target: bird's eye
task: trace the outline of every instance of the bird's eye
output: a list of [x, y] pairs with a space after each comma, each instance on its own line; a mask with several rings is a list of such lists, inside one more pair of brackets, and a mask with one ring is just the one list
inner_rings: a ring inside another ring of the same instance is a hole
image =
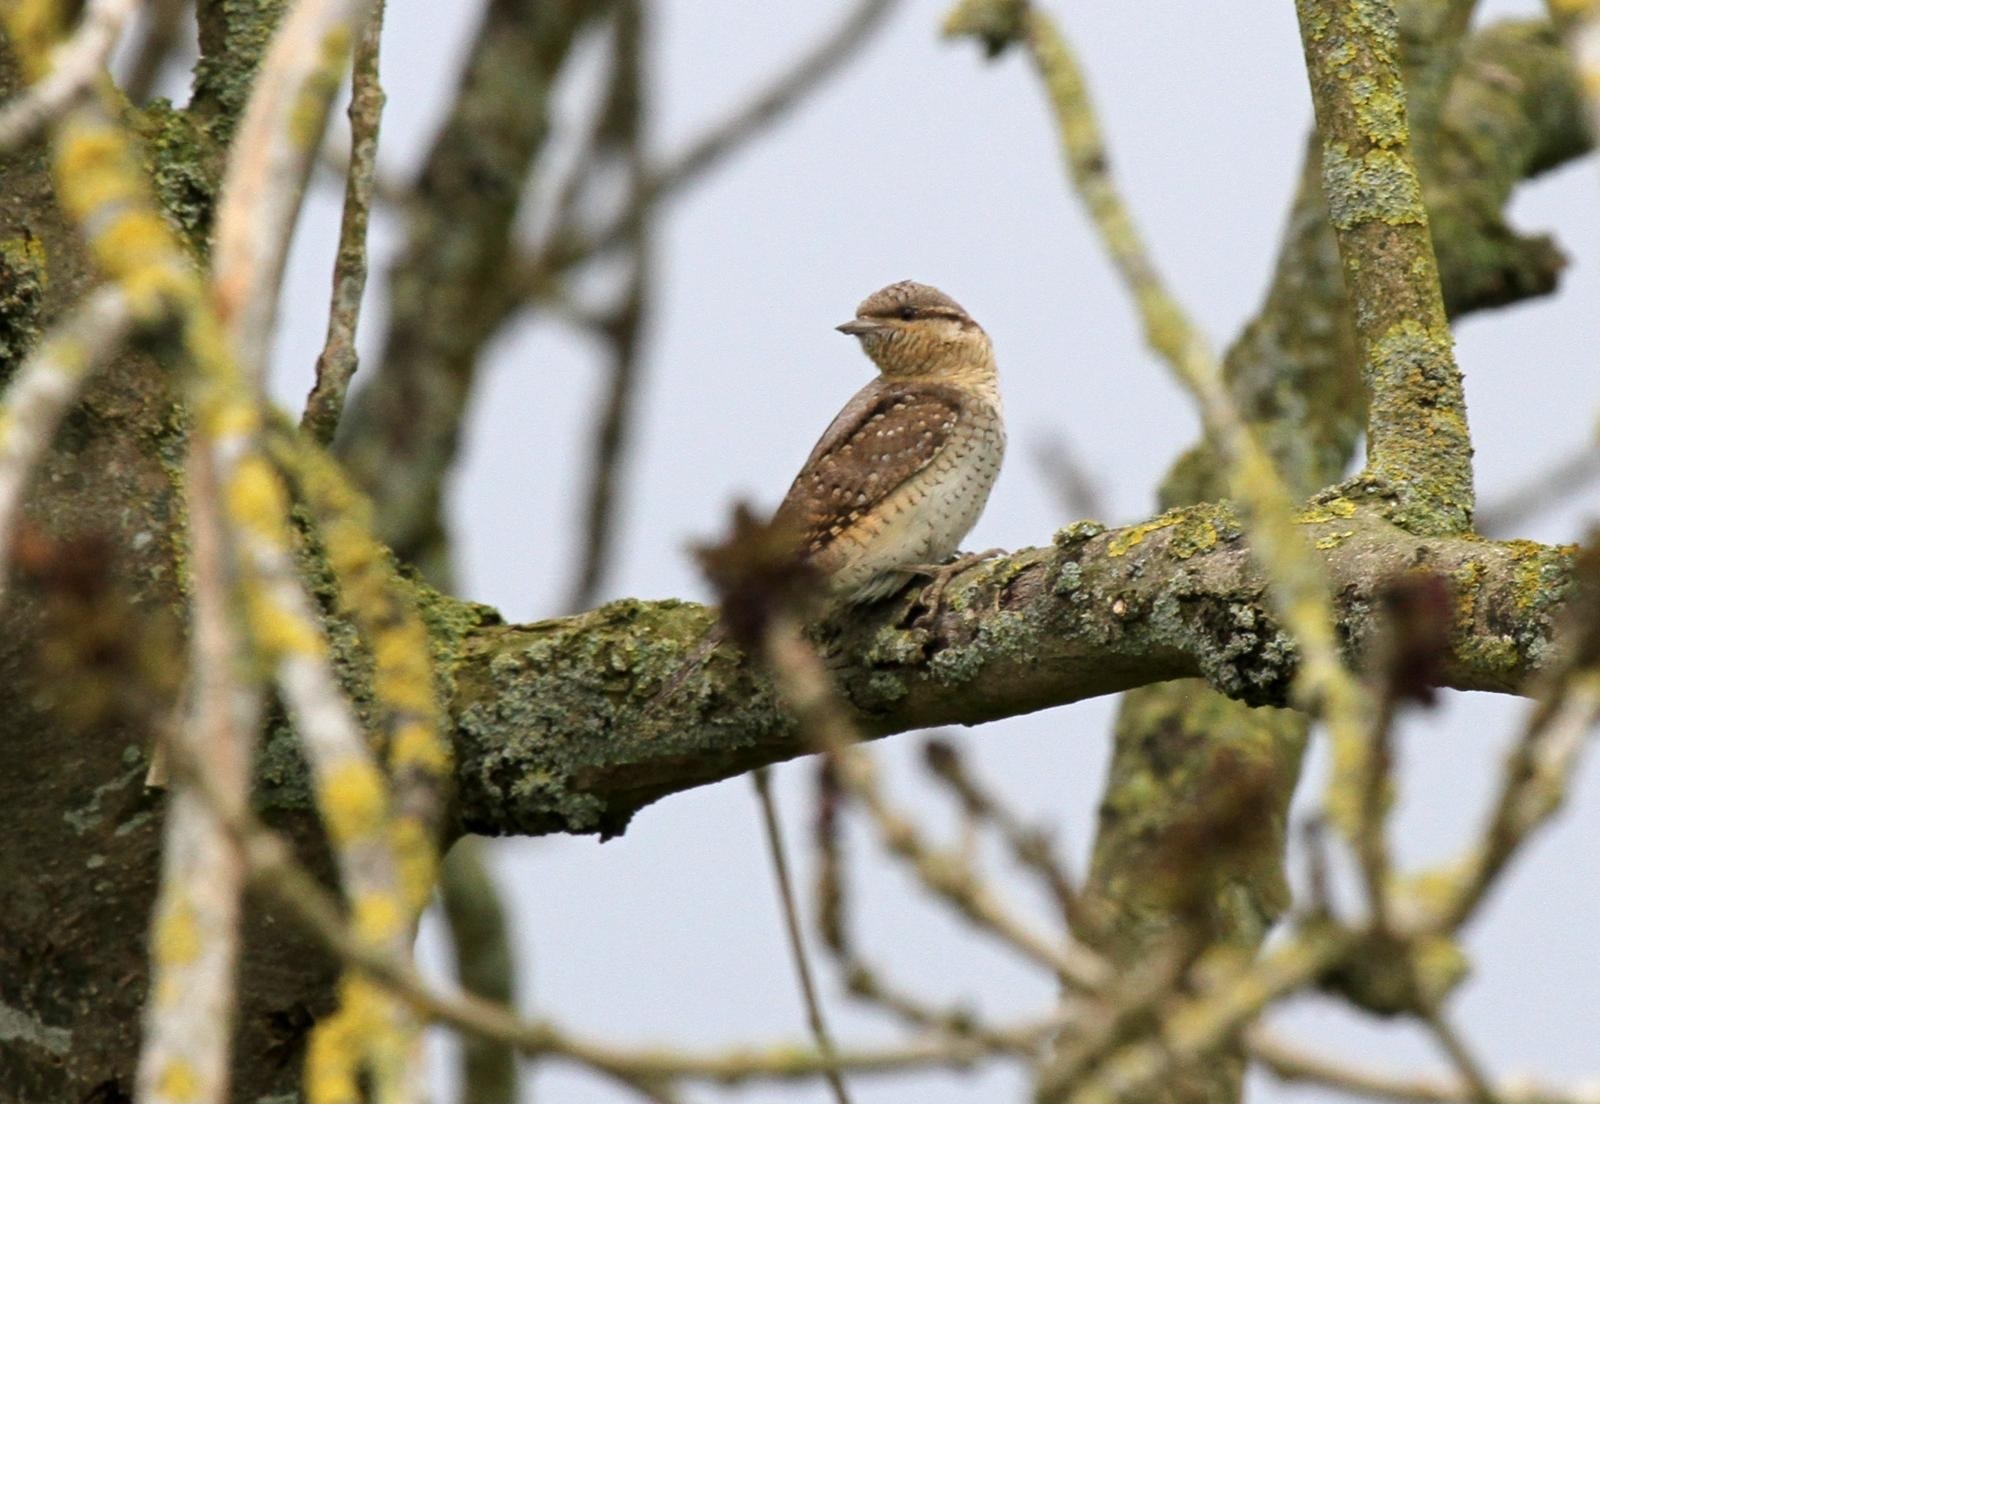
[[898, 310], [898, 318], [905, 321], [912, 321], [918, 318], [917, 308], [905, 305]]

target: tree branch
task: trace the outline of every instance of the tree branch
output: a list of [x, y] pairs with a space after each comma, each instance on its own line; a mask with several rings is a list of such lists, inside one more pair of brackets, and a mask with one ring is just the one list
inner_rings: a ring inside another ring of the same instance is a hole
[[[934, 642], [899, 626], [904, 604], [844, 619], [821, 634], [864, 737], [928, 727], [983, 723], [1173, 678], [1202, 677], [1224, 694], [1256, 705], [1285, 703], [1296, 667], [1292, 644], [1272, 617], [1264, 575], [1250, 557], [1239, 516], [1227, 505], [1203, 505], [1111, 531], [1081, 523], [1059, 533], [1056, 543], [977, 566], [956, 580]], [[486, 609], [437, 596], [428, 611], [451, 694], [458, 749], [460, 826], [482, 834], [620, 833], [637, 810], [665, 794], [714, 782], [805, 752], [812, 747], [765, 679], [732, 647], [713, 649], [678, 700], [652, 710], [647, 702], [687, 659], [713, 622], [709, 612], [688, 603], [620, 600], [574, 618], [504, 626]], [[1343, 651], [1362, 663], [1381, 584], [1404, 570], [1440, 577], [1455, 608], [1446, 685], [1492, 691], [1516, 691], [1547, 657], [1555, 615], [1575, 590], [1574, 549], [1460, 537], [1416, 538], [1390, 526], [1346, 489], [1316, 496], [1295, 517], [1323, 563]]]

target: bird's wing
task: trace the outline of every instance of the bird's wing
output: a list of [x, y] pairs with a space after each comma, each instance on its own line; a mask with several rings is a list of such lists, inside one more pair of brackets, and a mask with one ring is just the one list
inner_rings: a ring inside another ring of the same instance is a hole
[[868, 511], [926, 467], [951, 438], [968, 402], [960, 390], [950, 384], [891, 382], [878, 379], [859, 392], [827, 429], [793, 483], [777, 513], [778, 523], [793, 529], [806, 556], [813, 556], [844, 534]]

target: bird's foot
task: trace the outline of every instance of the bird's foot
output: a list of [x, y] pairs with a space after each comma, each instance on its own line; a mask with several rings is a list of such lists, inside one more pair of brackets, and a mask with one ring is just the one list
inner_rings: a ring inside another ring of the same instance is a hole
[[932, 565], [910, 565], [902, 569], [929, 579], [929, 583], [918, 596], [907, 622], [918, 625], [925, 631], [927, 638], [935, 638], [938, 620], [943, 610], [944, 594], [952, 578], [970, 566], [1008, 554], [1001, 548], [992, 548], [963, 555], [945, 563]]

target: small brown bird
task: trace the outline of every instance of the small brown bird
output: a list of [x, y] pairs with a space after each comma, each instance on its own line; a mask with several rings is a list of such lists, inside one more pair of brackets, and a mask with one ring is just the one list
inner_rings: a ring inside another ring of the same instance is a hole
[[[891, 597], [919, 576], [932, 580], [919, 602], [932, 620], [949, 577], [984, 553], [950, 560], [981, 514], [1004, 458], [1005, 432], [992, 344], [986, 333], [959, 303], [932, 286], [902, 280], [871, 294], [837, 331], [857, 338], [880, 372], [836, 415], [799, 471], [771, 523], [791, 541], [828, 603], [858, 605]], [[652, 701], [659, 704], [677, 692], [725, 635], [725, 621], [700, 641], [679, 672]]]
[[842, 410], [819, 440], [778, 510], [777, 523], [793, 530], [828, 595], [839, 603], [858, 604], [890, 597], [919, 575], [933, 578], [931, 603], [959, 562], [946, 563], [978, 521], [1004, 458], [1005, 431], [992, 344], [986, 333], [961, 305], [934, 287], [904, 280], [871, 294], [839, 331], [857, 338], [880, 372]]

